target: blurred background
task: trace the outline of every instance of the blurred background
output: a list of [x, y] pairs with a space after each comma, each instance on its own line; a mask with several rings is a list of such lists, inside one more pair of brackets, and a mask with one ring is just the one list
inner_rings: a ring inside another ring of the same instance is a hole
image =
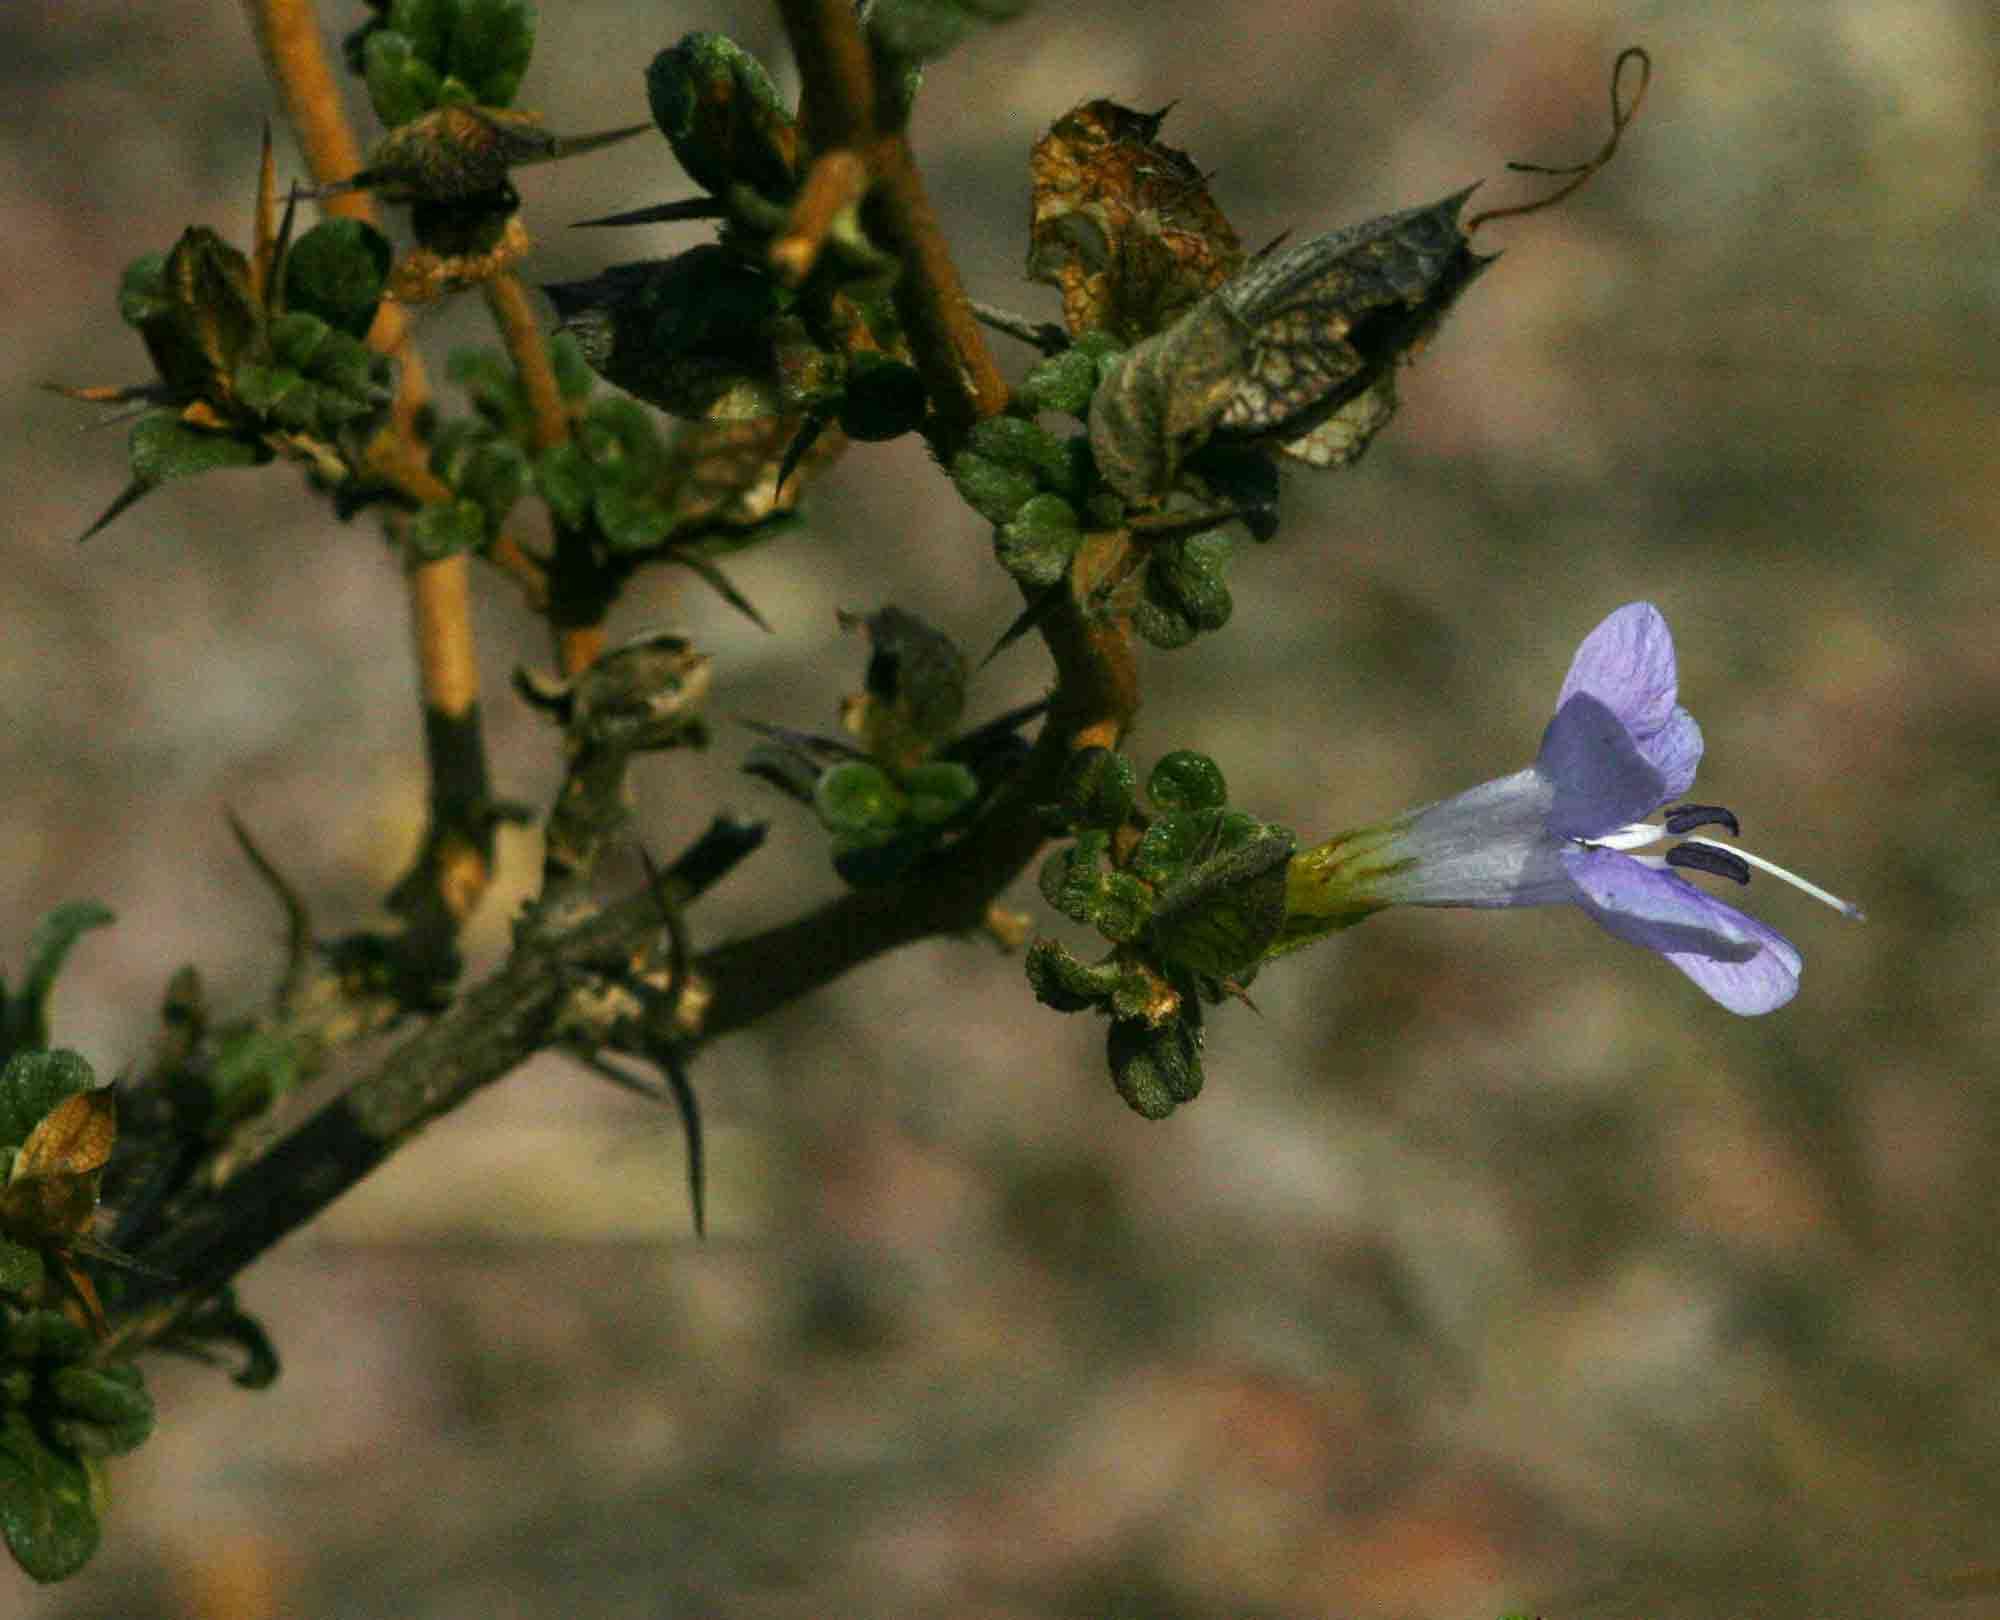
[[[1787, 1010], [1745, 1022], [1572, 912], [1390, 914], [1276, 967], [1210, 1023], [1207, 1093], [1162, 1125], [1129, 1115], [1104, 1076], [1101, 1025], [1035, 1007], [1017, 964], [983, 942], [937, 941], [878, 962], [703, 1056], [712, 1235], [691, 1240], [674, 1119], [553, 1060], [482, 1094], [241, 1279], [286, 1361], [277, 1387], [252, 1396], [206, 1368], [152, 1365], [161, 1431], [113, 1473], [106, 1547], [83, 1577], [47, 1592], [0, 1568], [0, 1611], [37, 1620], [525, 1615], [1151, 1620], [2000, 1614], [2000, 1094], [1994, 1085], [2000, 562], [1997, 22], [1985, 0], [1217, 4], [1062, 5], [983, 34], [929, 75], [916, 141], [975, 295], [1050, 318], [1054, 292], [1022, 282], [1030, 143], [1089, 96], [1161, 107], [1247, 242], [1331, 228], [1485, 180], [1482, 205], [1540, 194], [1505, 161], [1575, 162], [1603, 140], [1612, 56], [1643, 42], [1658, 73], [1618, 161], [1561, 210], [1480, 231], [1506, 252], [1403, 381], [1403, 414], [1355, 469], [1287, 475], [1283, 535], [1233, 565], [1236, 622], [1179, 654], [1148, 653], [1136, 758], [1192, 746], [1218, 758], [1241, 805], [1318, 839], [1528, 763], [1576, 642], [1613, 606], [1644, 596], [1664, 608], [1709, 748], [1698, 792], [1742, 813], [1747, 843], [1866, 905], [1860, 926], [1761, 880], [1751, 903], [1804, 950], [1804, 988]], [[68, 0], [0, 20], [0, 276], [13, 384], [0, 397], [2, 961], [56, 901], [101, 898], [119, 921], [84, 940], [56, 999], [56, 1034], [109, 1073], [143, 1060], [169, 972], [196, 962], [222, 1009], [264, 996], [279, 969], [282, 922], [223, 823], [241, 814], [336, 933], [373, 923], [422, 826], [419, 726], [399, 572], [370, 525], [335, 526], [289, 470], [216, 475], [157, 493], [81, 550], [74, 539], [123, 484], [122, 433], [34, 385], [137, 380], [145, 359], [113, 305], [121, 267], [199, 221], [246, 241], [266, 91], [244, 17], [194, 0]], [[671, 853], [720, 805], [773, 818], [771, 845], [696, 913], [708, 943], [787, 918], [836, 889], [810, 818], [738, 772], [746, 717], [825, 728], [864, 660], [834, 614], [895, 600], [984, 650], [1019, 605], [977, 520], [908, 441], [855, 451], [813, 491], [805, 528], [736, 560], [733, 576], [777, 627], [766, 637], [690, 581], [650, 575], [618, 625], [676, 624], [716, 656], [716, 746], [639, 772], [643, 837]], [[725, 29], [795, 82], [767, 5], [549, 3], [523, 102], [568, 132], [643, 118], [645, 62], [689, 28]], [[568, 223], [690, 190], [650, 138], [521, 179], [539, 282], [688, 245], [692, 228], [574, 233]], [[504, 681], [549, 653], [508, 584], [481, 574], [479, 620], [498, 788], [546, 804], [555, 751]], [[475, 973], [497, 961], [539, 848], [516, 832], [471, 944]], [[1031, 639], [978, 677], [975, 715], [1037, 696], [1048, 672]], [[423, 317], [430, 350], [483, 338], [474, 308]]]

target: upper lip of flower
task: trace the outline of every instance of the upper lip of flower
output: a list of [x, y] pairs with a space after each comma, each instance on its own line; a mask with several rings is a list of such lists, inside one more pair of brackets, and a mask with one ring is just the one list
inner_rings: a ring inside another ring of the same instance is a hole
[[1726, 1008], [1748, 1015], [1774, 1010], [1795, 995], [1801, 964], [1800, 952], [1778, 932], [1691, 884], [1669, 866], [1694, 866], [1747, 882], [1752, 864], [1791, 881], [1852, 916], [1860, 911], [1761, 859], [1710, 838], [1686, 840], [1701, 853], [1636, 856], [1628, 851], [1717, 821], [1736, 831], [1734, 815], [1702, 805], [1668, 815], [1665, 826], [1642, 820], [1691, 789], [1703, 749], [1701, 729], [1677, 700], [1677, 669], [1671, 634], [1656, 607], [1639, 601], [1614, 611], [1585, 639], [1576, 654], [1533, 767], [1403, 817], [1394, 844], [1400, 867], [1385, 885], [1387, 898], [1405, 903], [1486, 906], [1575, 903], [1612, 934], [1660, 953]]

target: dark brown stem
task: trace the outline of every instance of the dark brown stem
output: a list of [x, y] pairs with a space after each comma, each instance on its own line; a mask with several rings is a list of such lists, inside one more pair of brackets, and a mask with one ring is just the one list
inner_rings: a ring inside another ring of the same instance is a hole
[[[313, 1217], [425, 1126], [557, 1039], [559, 1014], [582, 972], [627, 961], [653, 941], [661, 930], [661, 894], [650, 888], [607, 909], [559, 938], [523, 944], [501, 970], [395, 1049], [375, 1070], [255, 1157], [169, 1214], [161, 1234], [136, 1257], [172, 1278], [171, 1284], [137, 1273], [128, 1286], [120, 1320], [97, 1354], [106, 1361], [127, 1355], [169, 1333], [176, 1320], [257, 1256]], [[720, 818], [666, 873], [659, 888], [674, 906], [686, 907], [761, 844], [762, 827]]]
[[1078, 606], [1099, 571], [1113, 567], [1130, 542], [1121, 530], [1091, 536], [1079, 553], [1079, 574], [1070, 599], [1050, 615], [1042, 630], [1057, 664], [1058, 682], [1041, 735], [1018, 777], [962, 840], [902, 881], [877, 889], [851, 891], [804, 917], [710, 951], [695, 966], [713, 994], [701, 1028], [705, 1040], [730, 1034], [882, 953], [935, 933], [967, 933], [983, 927], [992, 902], [1030, 865], [1046, 840], [1039, 808], [1058, 799], [1070, 756], [1079, 747], [1116, 747], [1140, 705], [1137, 671], [1127, 626], [1115, 619], [1093, 624]]

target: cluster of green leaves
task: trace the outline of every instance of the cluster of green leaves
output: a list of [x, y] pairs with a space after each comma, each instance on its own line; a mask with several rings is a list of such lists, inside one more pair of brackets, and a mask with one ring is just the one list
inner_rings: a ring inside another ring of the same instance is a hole
[[385, 127], [393, 129], [446, 104], [506, 107], [512, 103], [532, 55], [536, 25], [535, 9], [525, 0], [369, 0], [377, 14], [344, 41], [350, 69], [364, 79], [375, 112]]
[[1097, 748], [1077, 755], [1056, 817], [1076, 836], [1044, 861], [1039, 882], [1047, 902], [1072, 919], [1093, 926], [1112, 948], [1102, 960], [1087, 964], [1054, 939], [1040, 939], [1028, 952], [1026, 972], [1039, 1000], [1062, 1012], [1097, 1010], [1112, 1018], [1107, 1051], [1115, 1085], [1132, 1109], [1149, 1118], [1161, 1118], [1201, 1090], [1202, 1006], [1246, 987], [1284, 922], [1286, 875], [1296, 841], [1290, 832], [1229, 806], [1225, 778], [1212, 759], [1191, 751], [1170, 752], [1157, 763], [1145, 787], [1153, 814], [1139, 812], [1135, 773], [1123, 755]]
[[[1067, 587], [1070, 568], [1088, 527], [1115, 527], [1128, 519], [1127, 503], [1101, 476], [1086, 432], [1059, 438], [1035, 419], [1046, 412], [1087, 420], [1097, 388], [1118, 366], [1121, 352], [1109, 335], [1096, 331], [1034, 366], [1016, 390], [1006, 413], [978, 424], [950, 465], [951, 478], [964, 501], [993, 523], [998, 560], [1034, 600]], [[1275, 534], [1276, 472], [1262, 455], [1214, 451], [1190, 466], [1184, 512], [1171, 510], [1135, 529], [1141, 556], [1137, 586], [1128, 604], [1133, 627], [1149, 643], [1170, 651], [1226, 624], [1234, 608], [1224, 571], [1238, 544], [1227, 525], [1240, 517], [1259, 541]]]
[[696, 217], [721, 217], [721, 238], [667, 260], [616, 265], [591, 278], [546, 289], [589, 363], [604, 379], [671, 414], [700, 421], [795, 415], [804, 421], [795, 456], [830, 422], [862, 441], [889, 439], [919, 429], [928, 406], [919, 374], [900, 354], [900, 329], [887, 294], [893, 262], [871, 246], [853, 215], [836, 220], [825, 248], [803, 285], [793, 288], [767, 270], [767, 248], [786, 223], [808, 155], [795, 121], [761, 61], [725, 35], [695, 32], [654, 57], [645, 77], [652, 116], [686, 172], [709, 195], [639, 210], [595, 223], [627, 224]]
[[52, 1303], [62, 1295], [53, 1271], [70, 1272], [68, 1246], [87, 1243], [98, 1173], [110, 1142], [101, 1122], [108, 1114], [89, 1064], [74, 1052], [47, 1048], [46, 1004], [58, 969], [79, 935], [111, 919], [103, 907], [79, 902], [59, 908], [41, 923], [30, 945], [22, 987], [10, 997], [0, 986], [0, 1028], [7, 1056], [0, 1074], [0, 1532], [21, 1568], [37, 1580], [60, 1580], [81, 1568], [98, 1546], [104, 1459], [135, 1449], [151, 1432], [155, 1414], [138, 1369], [132, 1362], [96, 1363], [89, 1331]]
[[103, 1460], [136, 1449], [151, 1433], [155, 1413], [137, 1364], [125, 1361], [94, 1365], [89, 1334], [58, 1310], [22, 1307], [0, 1299], [0, 1530], [19, 1565], [36, 1580], [56, 1581], [77, 1572], [96, 1551], [100, 1535], [99, 1516], [104, 1500]]
[[956, 731], [965, 706], [967, 667], [963, 653], [947, 636], [893, 605], [860, 622], [873, 644], [863, 692], [845, 711], [856, 740], [759, 726], [766, 739], [750, 755], [744, 768], [812, 807], [830, 836], [834, 868], [850, 885], [867, 886], [894, 881], [954, 838], [1018, 766], [1028, 750], [1018, 731], [1042, 706], [1013, 711], [962, 734]]
[[[485, 549], [497, 535], [516, 503], [532, 486], [549, 499], [548, 489], [560, 490], [568, 506], [588, 506], [592, 485], [586, 472], [555, 463], [557, 452], [536, 453], [532, 405], [512, 363], [502, 351], [488, 349], [460, 349], [449, 356], [447, 374], [467, 393], [474, 413], [436, 425], [430, 432], [430, 468], [452, 491], [454, 500], [427, 505], [410, 526], [408, 541], [417, 557], [428, 560], [460, 551]], [[550, 361], [565, 404], [579, 406], [591, 392], [592, 378], [573, 342], [558, 337], [550, 346]]]
[[84, 397], [143, 398], [160, 405], [140, 417], [130, 436], [131, 484], [87, 532], [93, 533], [160, 483], [223, 468], [259, 465], [280, 452], [304, 461], [329, 482], [341, 484], [353, 477], [367, 443], [385, 420], [393, 394], [391, 363], [363, 342], [379, 303], [391, 261], [391, 248], [381, 234], [357, 220], [324, 221], [289, 246], [260, 295], [247, 257], [207, 227], [190, 227], [168, 253], [144, 255], [129, 265], [120, 284], [119, 315], [139, 333], [155, 366], [158, 381], [124, 390], [82, 390]]

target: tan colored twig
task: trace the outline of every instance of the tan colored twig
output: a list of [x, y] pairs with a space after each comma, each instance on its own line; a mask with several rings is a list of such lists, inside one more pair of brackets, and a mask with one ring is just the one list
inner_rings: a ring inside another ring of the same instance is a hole
[[948, 458], [973, 424], [1002, 410], [1009, 394], [978, 324], [902, 128], [889, 86], [881, 85], [849, 0], [778, 0], [802, 77], [801, 132], [816, 151], [850, 147], [862, 153], [870, 177], [869, 204], [884, 245], [903, 262], [895, 297], [917, 367], [935, 409], [934, 447]]
[[[420, 903], [399, 885], [405, 915], [438, 926], [462, 922], [486, 891], [491, 875], [492, 829], [486, 817], [485, 764], [478, 740], [478, 674], [470, 617], [466, 559], [461, 556], [415, 565], [408, 576], [422, 687], [433, 819], [419, 864], [435, 904]], [[252, 28], [317, 187], [348, 179], [363, 165], [324, 47], [314, 0], [244, 0]], [[416, 493], [430, 478], [415, 431], [416, 416], [429, 394], [426, 370], [408, 341], [408, 324], [400, 305], [384, 300], [368, 337], [372, 346], [397, 358], [398, 386], [387, 434], [393, 442], [372, 452], [370, 459], [407, 492]], [[354, 191], [323, 198], [321, 209], [374, 223], [373, 203], [366, 192]], [[438, 815], [455, 808], [473, 819], [465, 826], [441, 824]], [[456, 748], [439, 742], [444, 736], [458, 739]]]
[[868, 187], [868, 168], [861, 155], [843, 146], [816, 157], [795, 200], [784, 232], [773, 241], [766, 255], [774, 273], [790, 286], [799, 286], [809, 276], [839, 214], [861, 201]]

